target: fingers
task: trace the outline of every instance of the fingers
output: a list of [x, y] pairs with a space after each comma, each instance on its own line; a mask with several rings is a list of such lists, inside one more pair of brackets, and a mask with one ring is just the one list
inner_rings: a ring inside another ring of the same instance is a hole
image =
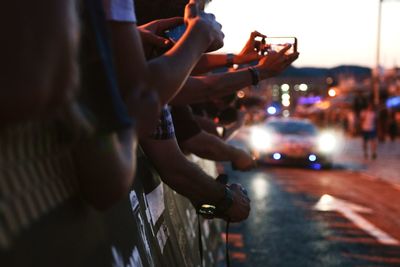
[[188, 4], [185, 7], [185, 18], [193, 18], [197, 16], [198, 16], [200, 10], [199, 9], [199, 5], [198, 0], [190, 0]]
[[284, 46], [285, 47], [281, 49], [278, 53], [278, 54], [283, 55], [293, 46], [291, 44], [287, 44]]
[[173, 28], [176, 26], [180, 25], [184, 23], [184, 21], [183, 17], [171, 17], [173, 18], [162, 19], [160, 20], [160, 24], [158, 25], [159, 29], [157, 30], [162, 31]]
[[250, 38], [250, 39], [254, 39], [255, 37], [259, 37], [266, 38], [267, 36], [263, 34], [261, 34], [261, 33], [257, 31], [253, 31], [252, 33], [251, 31]]

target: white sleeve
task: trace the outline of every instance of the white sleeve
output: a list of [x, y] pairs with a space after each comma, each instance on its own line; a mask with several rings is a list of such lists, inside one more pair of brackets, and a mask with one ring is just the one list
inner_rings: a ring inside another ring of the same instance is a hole
[[129, 22], [136, 23], [136, 16], [134, 6], [134, 0], [103, 0], [105, 14], [107, 20], [112, 21]]

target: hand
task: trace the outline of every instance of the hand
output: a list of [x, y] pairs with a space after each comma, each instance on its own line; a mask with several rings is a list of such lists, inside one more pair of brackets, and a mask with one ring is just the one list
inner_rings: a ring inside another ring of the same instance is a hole
[[233, 203], [231, 207], [229, 208], [225, 214], [225, 220], [229, 220], [231, 222], [239, 222], [244, 220], [249, 216], [250, 210], [250, 201], [245, 192], [247, 191], [239, 184], [231, 184], [228, 188], [232, 191], [233, 197]]
[[299, 54], [298, 52], [289, 55], [285, 55], [285, 52], [290, 49], [291, 45], [287, 44], [283, 49], [278, 52], [270, 51], [267, 56], [262, 57], [257, 66], [263, 79], [279, 75], [282, 72], [289, 66], [298, 58]]
[[185, 8], [184, 19], [185, 22], [188, 26], [188, 28], [192, 27], [199, 27], [204, 35], [208, 38], [209, 42], [209, 46], [206, 52], [211, 52], [217, 50], [223, 46], [223, 42], [224, 36], [223, 32], [221, 31], [222, 25], [217, 22], [214, 15], [203, 11], [201, 9], [202, 4], [200, 0], [190, 0], [188, 4], [187, 4]]
[[135, 90], [131, 90], [131, 93], [125, 99], [127, 106], [129, 114], [136, 120], [137, 124], [137, 132], [139, 137], [143, 137], [151, 134], [154, 130], [158, 122], [160, 114], [161, 109], [159, 99], [156, 91], [152, 90], [141, 90], [137, 89]]
[[255, 42], [256, 44], [255, 38], [258, 37], [266, 38], [266, 36], [256, 31], [253, 31], [250, 35], [249, 39], [248, 40], [243, 48], [240, 53], [236, 55], [235, 60], [236, 58], [235, 62], [238, 64], [243, 64], [258, 60], [263, 57], [256, 51], [255, 50]]
[[246, 153], [244, 150], [240, 149], [234, 148], [235, 149], [233, 153], [233, 158], [231, 162], [232, 163], [232, 167], [237, 170], [244, 171], [250, 170], [256, 167], [256, 163], [255, 161], [250, 154]]
[[163, 32], [167, 30], [175, 27], [184, 23], [183, 18], [181, 17], [172, 17], [174, 18], [162, 19], [156, 20], [140, 26], [138, 28], [139, 32], [141, 36], [142, 42], [146, 57], [150, 56], [154, 50], [158, 51], [163, 50], [170, 48], [173, 44], [169, 39], [163, 37]]

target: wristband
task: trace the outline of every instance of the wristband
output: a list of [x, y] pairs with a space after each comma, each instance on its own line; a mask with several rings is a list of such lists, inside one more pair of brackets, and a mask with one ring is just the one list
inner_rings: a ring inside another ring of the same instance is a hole
[[253, 67], [249, 67], [248, 70], [250, 72], [252, 81], [252, 85], [256, 86], [257, 85], [258, 85], [260, 77], [259, 71], [255, 68]]
[[234, 54], [230, 53], [226, 54], [226, 65], [225, 65], [226, 67], [231, 68], [233, 66], [234, 62], [233, 63], [234, 59]]

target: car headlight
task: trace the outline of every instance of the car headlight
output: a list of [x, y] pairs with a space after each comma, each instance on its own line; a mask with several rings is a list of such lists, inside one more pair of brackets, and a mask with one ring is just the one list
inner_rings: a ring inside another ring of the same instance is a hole
[[250, 143], [253, 149], [260, 150], [265, 150], [269, 148], [271, 144], [272, 138], [272, 134], [266, 130], [261, 128], [253, 128], [251, 132]]
[[320, 135], [318, 139], [318, 148], [320, 152], [325, 153], [332, 153], [336, 150], [338, 145], [338, 141], [336, 135], [333, 133], [329, 132], [325, 132]]

